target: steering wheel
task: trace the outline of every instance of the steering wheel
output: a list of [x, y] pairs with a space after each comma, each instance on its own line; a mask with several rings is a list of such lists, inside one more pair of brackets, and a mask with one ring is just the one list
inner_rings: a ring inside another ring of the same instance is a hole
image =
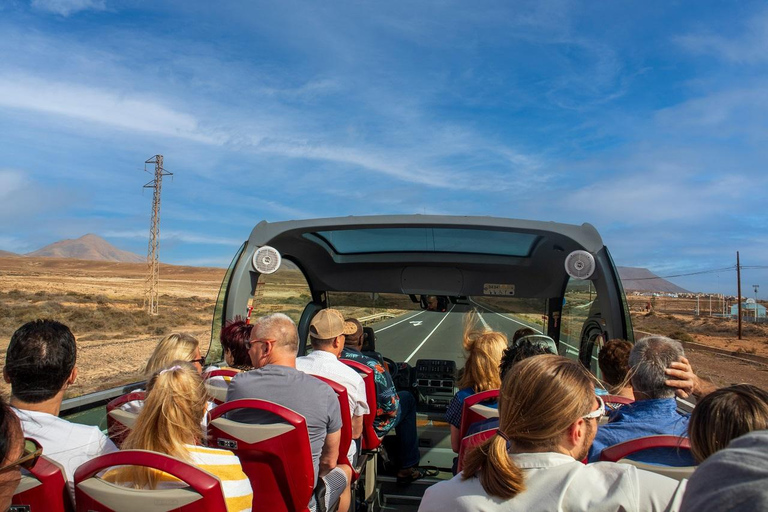
[[396, 364], [394, 360], [391, 359], [386, 357], [382, 357], [382, 358], [387, 365], [392, 379], [394, 379], [398, 373], [399, 369], [398, 365]]

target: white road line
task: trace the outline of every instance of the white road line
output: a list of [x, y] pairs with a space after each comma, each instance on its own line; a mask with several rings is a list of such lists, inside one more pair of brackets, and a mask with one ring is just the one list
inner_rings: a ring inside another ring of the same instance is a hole
[[483, 325], [486, 330], [491, 330], [491, 329], [490, 325], [486, 322], [481, 313], [478, 310], [477, 314]]
[[424, 339], [412, 353], [405, 359], [405, 363], [408, 363], [411, 359], [426, 342], [431, 336], [448, 317], [450, 313], [454, 308], [456, 304], [453, 304], [451, 308], [435, 327]]
[[[472, 303], [482, 308], [483, 308], [492, 313], [499, 316], [504, 319], [517, 324], [523, 327], [528, 327], [540, 334], [543, 332], [534, 327], [523, 323], [519, 321], [515, 320], [493, 310], [486, 306], [478, 303], [471, 299], [470, 299]], [[486, 323], [483, 321], [484, 325]]]
[[416, 314], [394, 323], [375, 331], [373, 331], [377, 333], [395, 326], [401, 323], [411, 319], [419, 315], [424, 313], [424, 311], [421, 311], [417, 313]]

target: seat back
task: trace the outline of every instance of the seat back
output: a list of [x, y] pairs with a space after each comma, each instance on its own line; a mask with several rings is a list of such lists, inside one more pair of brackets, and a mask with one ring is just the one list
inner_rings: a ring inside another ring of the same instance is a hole
[[498, 431], [497, 427], [492, 429], [484, 430], [463, 438], [462, 439], [458, 456], [457, 472], [459, 473], [462, 471], [464, 458], [469, 451], [494, 435]]
[[469, 428], [473, 423], [498, 416], [498, 409], [484, 404], [484, 402], [494, 401], [498, 401], [499, 392], [498, 388], [474, 394], [466, 398], [463, 403], [460, 430], [461, 440], [465, 437]]
[[22, 470], [21, 479], [12, 498], [12, 505], [18, 507], [17, 510], [23, 510], [27, 512], [71, 512], [73, 508], [67, 486], [63, 468], [58, 464], [45, 456], [41, 456], [30, 470]]
[[366, 400], [369, 407], [369, 413], [363, 416], [362, 450], [373, 450], [378, 448], [381, 444], [381, 440], [378, 436], [373, 426], [373, 422], [375, 418], [377, 409], [377, 396], [373, 370], [364, 364], [355, 361], [344, 359], [339, 360], [359, 373], [363, 379], [366, 393]]
[[145, 391], [136, 391], [116, 398], [109, 402], [106, 407], [107, 413], [107, 425], [109, 438], [114, 442], [116, 446], [120, 447], [135, 423], [138, 413], [124, 410], [121, 408], [124, 404], [135, 401], [144, 401], [146, 396]]
[[348, 394], [346, 387], [336, 382], [321, 376], [313, 375], [316, 378], [327, 384], [333, 389], [337, 396], [340, 407], [342, 420], [341, 437], [339, 447], [339, 454], [337, 464], [345, 464], [354, 469], [353, 462], [349, 460], [348, 455], [349, 448], [353, 441], [352, 436], [351, 414], [350, 412]]
[[254, 495], [253, 510], [267, 510], [277, 512], [295, 512], [306, 511], [313, 491], [315, 478], [308, 432], [305, 418], [292, 410], [272, 402], [256, 399], [243, 399], [224, 403], [211, 411], [208, 425], [209, 445], [233, 451], [239, 457], [244, 471], [250, 480]]
[[[693, 460], [690, 450], [690, 442], [688, 438], [670, 435], [655, 435], [634, 439], [605, 448], [600, 455], [600, 461], [604, 461], [628, 463], [641, 468], [678, 479], [687, 478], [696, 467], [689, 463]], [[641, 460], [635, 460], [644, 453], [648, 454], [652, 450], [664, 450], [668, 453], [672, 452], [677, 455], [677, 465], [663, 465], [647, 463]]]
[[238, 370], [227, 368], [225, 369], [217, 369], [206, 372], [203, 375], [204, 382], [206, 390], [210, 398], [216, 405], [220, 405], [226, 401], [227, 392], [229, 383], [232, 378], [240, 372]]
[[[110, 512], [129, 509], [147, 512], [227, 512], [225, 501], [220, 480], [213, 475], [192, 465], [165, 454], [142, 450], [124, 450], [103, 455], [90, 460], [79, 467], [75, 474], [76, 512]], [[111, 467], [123, 465], [142, 466], [165, 472], [184, 483], [186, 487], [167, 489], [134, 489], [111, 483], [98, 477], [97, 474]]]

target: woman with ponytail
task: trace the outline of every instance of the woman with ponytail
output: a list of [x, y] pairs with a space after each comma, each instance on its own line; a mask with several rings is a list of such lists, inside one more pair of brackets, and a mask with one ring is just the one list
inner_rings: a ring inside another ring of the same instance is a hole
[[604, 404], [594, 393], [594, 379], [579, 362], [554, 355], [538, 355], [515, 364], [505, 377], [500, 391], [499, 410], [500, 427], [498, 433], [467, 454], [463, 472], [450, 480], [436, 484], [428, 489], [419, 508], [419, 512], [443, 512], [447, 510], [463, 512], [595, 510], [606, 511], [676, 510], [686, 484], [627, 465], [603, 462], [584, 466], [581, 461], [588, 452], [596, 431], [599, 418], [604, 414]]
[[469, 314], [465, 322], [464, 337], [464, 346], [468, 353], [462, 376], [458, 385], [460, 389], [451, 401], [446, 412], [446, 420], [451, 426], [451, 443], [453, 451], [458, 453], [461, 441], [460, 436], [460, 430], [463, 404], [465, 399], [474, 394], [483, 391], [500, 388], [501, 382], [499, 368], [503, 353], [508, 344], [507, 338], [503, 333], [492, 331], [481, 331], [473, 330], [473, 313]]
[[[220, 479], [229, 512], [250, 511], [253, 496], [250, 483], [243, 471], [238, 458], [230, 451], [199, 446], [204, 434], [201, 425], [201, 421], [206, 412], [207, 398], [200, 375], [194, 367], [187, 362], [177, 361], [169, 368], [158, 371], [149, 380], [146, 399], [134, 426], [122, 445], [122, 449], [143, 449], [167, 454], [206, 470]], [[180, 483], [167, 474], [148, 468], [128, 466], [112, 470], [104, 475], [104, 479], [135, 488], [150, 488], [175, 487]]]

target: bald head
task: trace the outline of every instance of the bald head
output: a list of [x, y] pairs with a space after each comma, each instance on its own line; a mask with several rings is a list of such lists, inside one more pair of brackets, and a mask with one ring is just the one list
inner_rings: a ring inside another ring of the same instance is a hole
[[299, 339], [296, 324], [286, 315], [282, 313], [275, 313], [259, 318], [256, 322], [253, 327], [251, 335], [251, 340], [260, 339], [268, 339], [275, 340], [274, 348], [283, 351], [290, 352], [296, 355]]

